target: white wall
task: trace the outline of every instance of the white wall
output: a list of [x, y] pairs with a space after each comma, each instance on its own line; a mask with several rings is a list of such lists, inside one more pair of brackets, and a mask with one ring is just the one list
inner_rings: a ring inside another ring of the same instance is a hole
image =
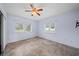
[[[25, 18], [20, 17], [12, 15], [8, 15], [7, 24], [7, 28], [8, 32], [7, 30], [8, 39], [8, 43], [15, 42], [17, 41], [26, 39], [37, 36], [37, 33], [36, 35], [37, 31], [37, 30], [36, 26], [37, 28], [36, 21]], [[16, 32], [16, 25], [17, 23], [26, 24], [32, 24], [32, 32]]]
[[[71, 12], [58, 16], [52, 17], [52, 16], [48, 18], [42, 19], [44, 20], [36, 21], [25, 18], [20, 17], [12, 15], [8, 15], [7, 24], [7, 28], [8, 32], [7, 30], [8, 39], [8, 43], [14, 42], [25, 39], [30, 38], [35, 36], [39, 36], [47, 39], [50, 40], [65, 44], [73, 47], [79, 48], [79, 35], [78, 37], [79, 33], [79, 28], [75, 28], [76, 22], [77, 19], [78, 21], [79, 17], [79, 11], [73, 11], [75, 12]], [[31, 23], [32, 24], [32, 28], [34, 30], [30, 33], [22, 32], [24, 33], [19, 33], [15, 32], [15, 27], [16, 23], [23, 23], [21, 24]], [[51, 24], [51, 22], [55, 23], [56, 29], [56, 31], [52, 33], [46, 33], [44, 30], [44, 25], [47, 23], [50, 22]]]
[[[55, 41], [61, 43], [74, 47], [79, 48], [79, 28], [75, 28], [76, 24], [76, 20], [79, 20], [79, 11], [72, 11], [74, 12], [69, 12], [65, 14], [58, 16], [52, 17], [52, 16], [48, 18], [46, 18], [43, 20], [39, 21], [39, 36], [45, 38], [49, 40]], [[51, 22], [55, 23], [56, 28], [55, 26], [56, 30], [56, 31], [52, 33], [48, 33], [44, 32], [44, 25], [47, 23], [51, 23]]]

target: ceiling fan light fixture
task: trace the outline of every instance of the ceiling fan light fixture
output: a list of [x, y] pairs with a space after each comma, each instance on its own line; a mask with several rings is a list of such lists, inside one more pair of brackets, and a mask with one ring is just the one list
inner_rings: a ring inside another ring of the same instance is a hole
[[36, 15], [36, 12], [32, 12], [33, 15]]
[[[32, 12], [32, 16], [35, 15], [36, 15], [40, 16], [40, 12], [44, 10], [41, 8], [35, 8], [31, 3], [30, 5], [32, 9], [31, 12]], [[26, 12], [29, 12], [27, 9]]]

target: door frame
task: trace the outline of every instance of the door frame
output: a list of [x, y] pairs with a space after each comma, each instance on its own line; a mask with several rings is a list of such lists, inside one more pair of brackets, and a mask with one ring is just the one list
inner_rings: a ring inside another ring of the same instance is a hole
[[2, 50], [1, 48], [2, 52], [2, 56], [3, 55], [5, 48], [6, 43], [5, 42], [5, 38], [6, 40], [5, 35], [5, 17], [2, 11], [0, 9], [0, 11], [2, 15], [1, 18], [2, 16], [1, 23], [1, 46]]
[[2, 23], [3, 15], [1, 11], [0, 10], [1, 20], [0, 19], [1, 24], [0, 26], [1, 26], [0, 32], [1, 31], [0, 35], [1, 33], [1, 39], [0, 37], [1, 41], [0, 43], [1, 45], [1, 55], [3, 51], [3, 34], [2, 36], [3, 32], [2, 29], [3, 31], [3, 23], [2, 25], [3, 21]]

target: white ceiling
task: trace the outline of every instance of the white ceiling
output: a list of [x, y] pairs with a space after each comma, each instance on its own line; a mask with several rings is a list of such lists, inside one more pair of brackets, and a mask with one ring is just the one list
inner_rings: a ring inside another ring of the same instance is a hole
[[31, 17], [31, 13], [27, 12], [24, 11], [27, 9], [31, 9], [29, 5], [30, 4], [24, 3], [9, 3], [7, 4], [3, 4], [3, 5], [6, 9], [7, 13], [10, 14], [23, 17], [32, 19], [37, 20], [42, 19], [46, 17], [55, 16], [60, 15], [64, 13], [66, 13], [70, 11], [79, 9], [79, 4], [77, 3], [73, 4], [75, 3], [42, 3], [38, 4], [40, 3], [35, 3], [34, 6], [37, 7], [43, 8], [43, 12], [41, 12], [41, 16], [36, 16], [38, 15], [32, 16]]

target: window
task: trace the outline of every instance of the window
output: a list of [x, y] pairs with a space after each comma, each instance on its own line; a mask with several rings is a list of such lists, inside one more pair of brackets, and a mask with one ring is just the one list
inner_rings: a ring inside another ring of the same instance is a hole
[[24, 31], [27, 32], [31, 32], [32, 31], [31, 24], [26, 24], [28, 25], [24, 25]]
[[45, 31], [47, 32], [51, 32], [55, 31], [55, 27], [54, 23], [48, 23], [50, 24], [46, 24], [45, 27]]
[[16, 32], [31, 32], [32, 31], [31, 24], [16, 24]]
[[21, 24], [16, 24], [16, 32], [23, 32], [23, 25]]

